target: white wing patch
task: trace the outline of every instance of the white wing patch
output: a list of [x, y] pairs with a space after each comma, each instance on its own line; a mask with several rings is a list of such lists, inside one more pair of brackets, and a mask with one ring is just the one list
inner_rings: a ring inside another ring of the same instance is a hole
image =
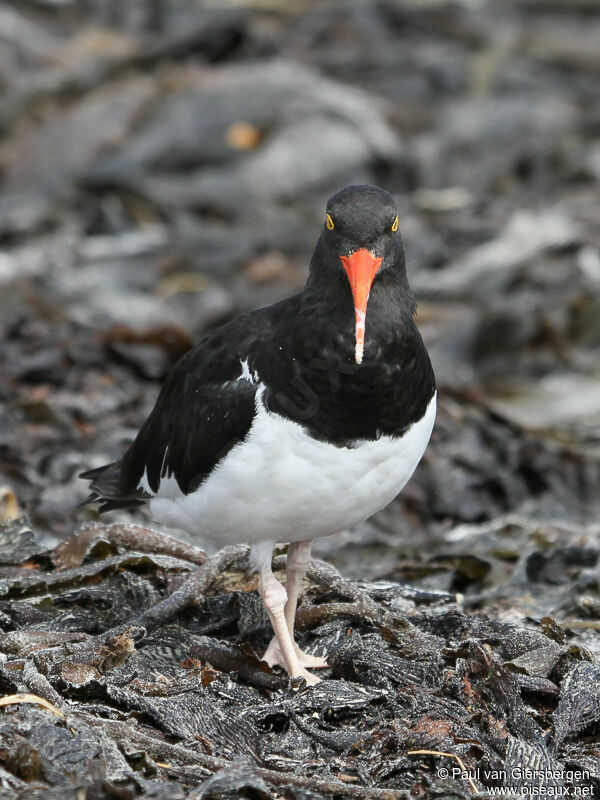
[[243, 362], [240, 358], [240, 363], [242, 370], [238, 380], [245, 380], [253, 384], [258, 383], [259, 379], [258, 374], [256, 370], [251, 371], [249, 367], [249, 361], [247, 357]]
[[150, 488], [147, 472], [147, 466], [144, 470], [138, 489], [144, 491], [148, 494], [154, 497], [159, 493], [162, 496], [176, 499], [183, 496], [183, 495], [171, 468], [166, 468], [166, 460], [168, 455], [169, 445], [167, 445], [164, 452], [159, 475], [159, 485], [156, 493]]

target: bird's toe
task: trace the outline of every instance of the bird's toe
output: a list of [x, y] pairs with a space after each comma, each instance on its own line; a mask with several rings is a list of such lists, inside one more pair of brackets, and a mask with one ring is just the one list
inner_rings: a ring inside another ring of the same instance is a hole
[[[294, 643], [295, 652], [300, 666], [302, 670], [302, 677], [304, 677], [309, 685], [313, 685], [320, 680], [315, 676], [308, 672], [306, 668], [327, 668], [328, 666], [326, 659], [320, 656], [314, 656], [301, 650], [298, 645]], [[270, 643], [262, 658], [270, 667], [279, 666], [287, 671], [287, 667], [277, 639], [274, 637]]]
[[326, 659], [321, 656], [314, 656], [303, 651], [298, 647], [296, 647], [296, 652], [299, 662], [303, 667], [315, 669], [325, 668], [329, 667]]
[[304, 668], [301, 668], [301, 675], [309, 686], [311, 686], [321, 682], [321, 679]]
[[265, 661], [270, 667], [276, 666], [280, 666], [285, 669], [287, 669], [279, 644], [274, 636], [271, 641], [261, 660]]

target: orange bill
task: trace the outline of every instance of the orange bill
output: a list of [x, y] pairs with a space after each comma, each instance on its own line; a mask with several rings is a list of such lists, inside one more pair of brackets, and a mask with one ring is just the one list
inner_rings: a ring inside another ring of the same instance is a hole
[[347, 256], [340, 256], [350, 284], [354, 302], [355, 314], [355, 359], [357, 364], [362, 363], [364, 344], [366, 317], [367, 304], [372, 283], [383, 259], [375, 257], [371, 252], [363, 248]]

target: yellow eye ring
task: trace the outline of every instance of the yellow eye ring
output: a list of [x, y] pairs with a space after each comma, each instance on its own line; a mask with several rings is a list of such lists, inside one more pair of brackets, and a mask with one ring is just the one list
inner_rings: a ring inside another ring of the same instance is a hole
[[396, 232], [398, 230], [399, 224], [399, 220], [398, 216], [396, 216], [392, 224], [391, 229], [392, 232]]
[[326, 226], [329, 230], [333, 230], [335, 226], [332, 217], [327, 212], [326, 217]]

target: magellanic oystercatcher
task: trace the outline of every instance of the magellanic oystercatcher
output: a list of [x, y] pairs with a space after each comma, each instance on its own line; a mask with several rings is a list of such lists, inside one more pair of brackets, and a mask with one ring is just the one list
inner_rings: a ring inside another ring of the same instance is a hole
[[[318, 679], [305, 668], [326, 666], [325, 660], [303, 653], [294, 641], [294, 620], [301, 582], [309, 564], [311, 540], [357, 525], [388, 504], [407, 483], [426, 449], [436, 414], [435, 378], [428, 354], [413, 319], [416, 308], [407, 280], [397, 210], [392, 196], [375, 186], [353, 185], [339, 191], [329, 199], [323, 227], [312, 257], [308, 280], [302, 292], [277, 304], [243, 315], [207, 335], [171, 369], [150, 416], [121, 460], [82, 474], [93, 492], [86, 502], [100, 502], [101, 511], [149, 503], [154, 519], [221, 546], [241, 542], [251, 543], [251, 561], [259, 572], [259, 591], [276, 633], [263, 658], [314, 684]], [[271, 571], [274, 542], [289, 542], [286, 590]]]

